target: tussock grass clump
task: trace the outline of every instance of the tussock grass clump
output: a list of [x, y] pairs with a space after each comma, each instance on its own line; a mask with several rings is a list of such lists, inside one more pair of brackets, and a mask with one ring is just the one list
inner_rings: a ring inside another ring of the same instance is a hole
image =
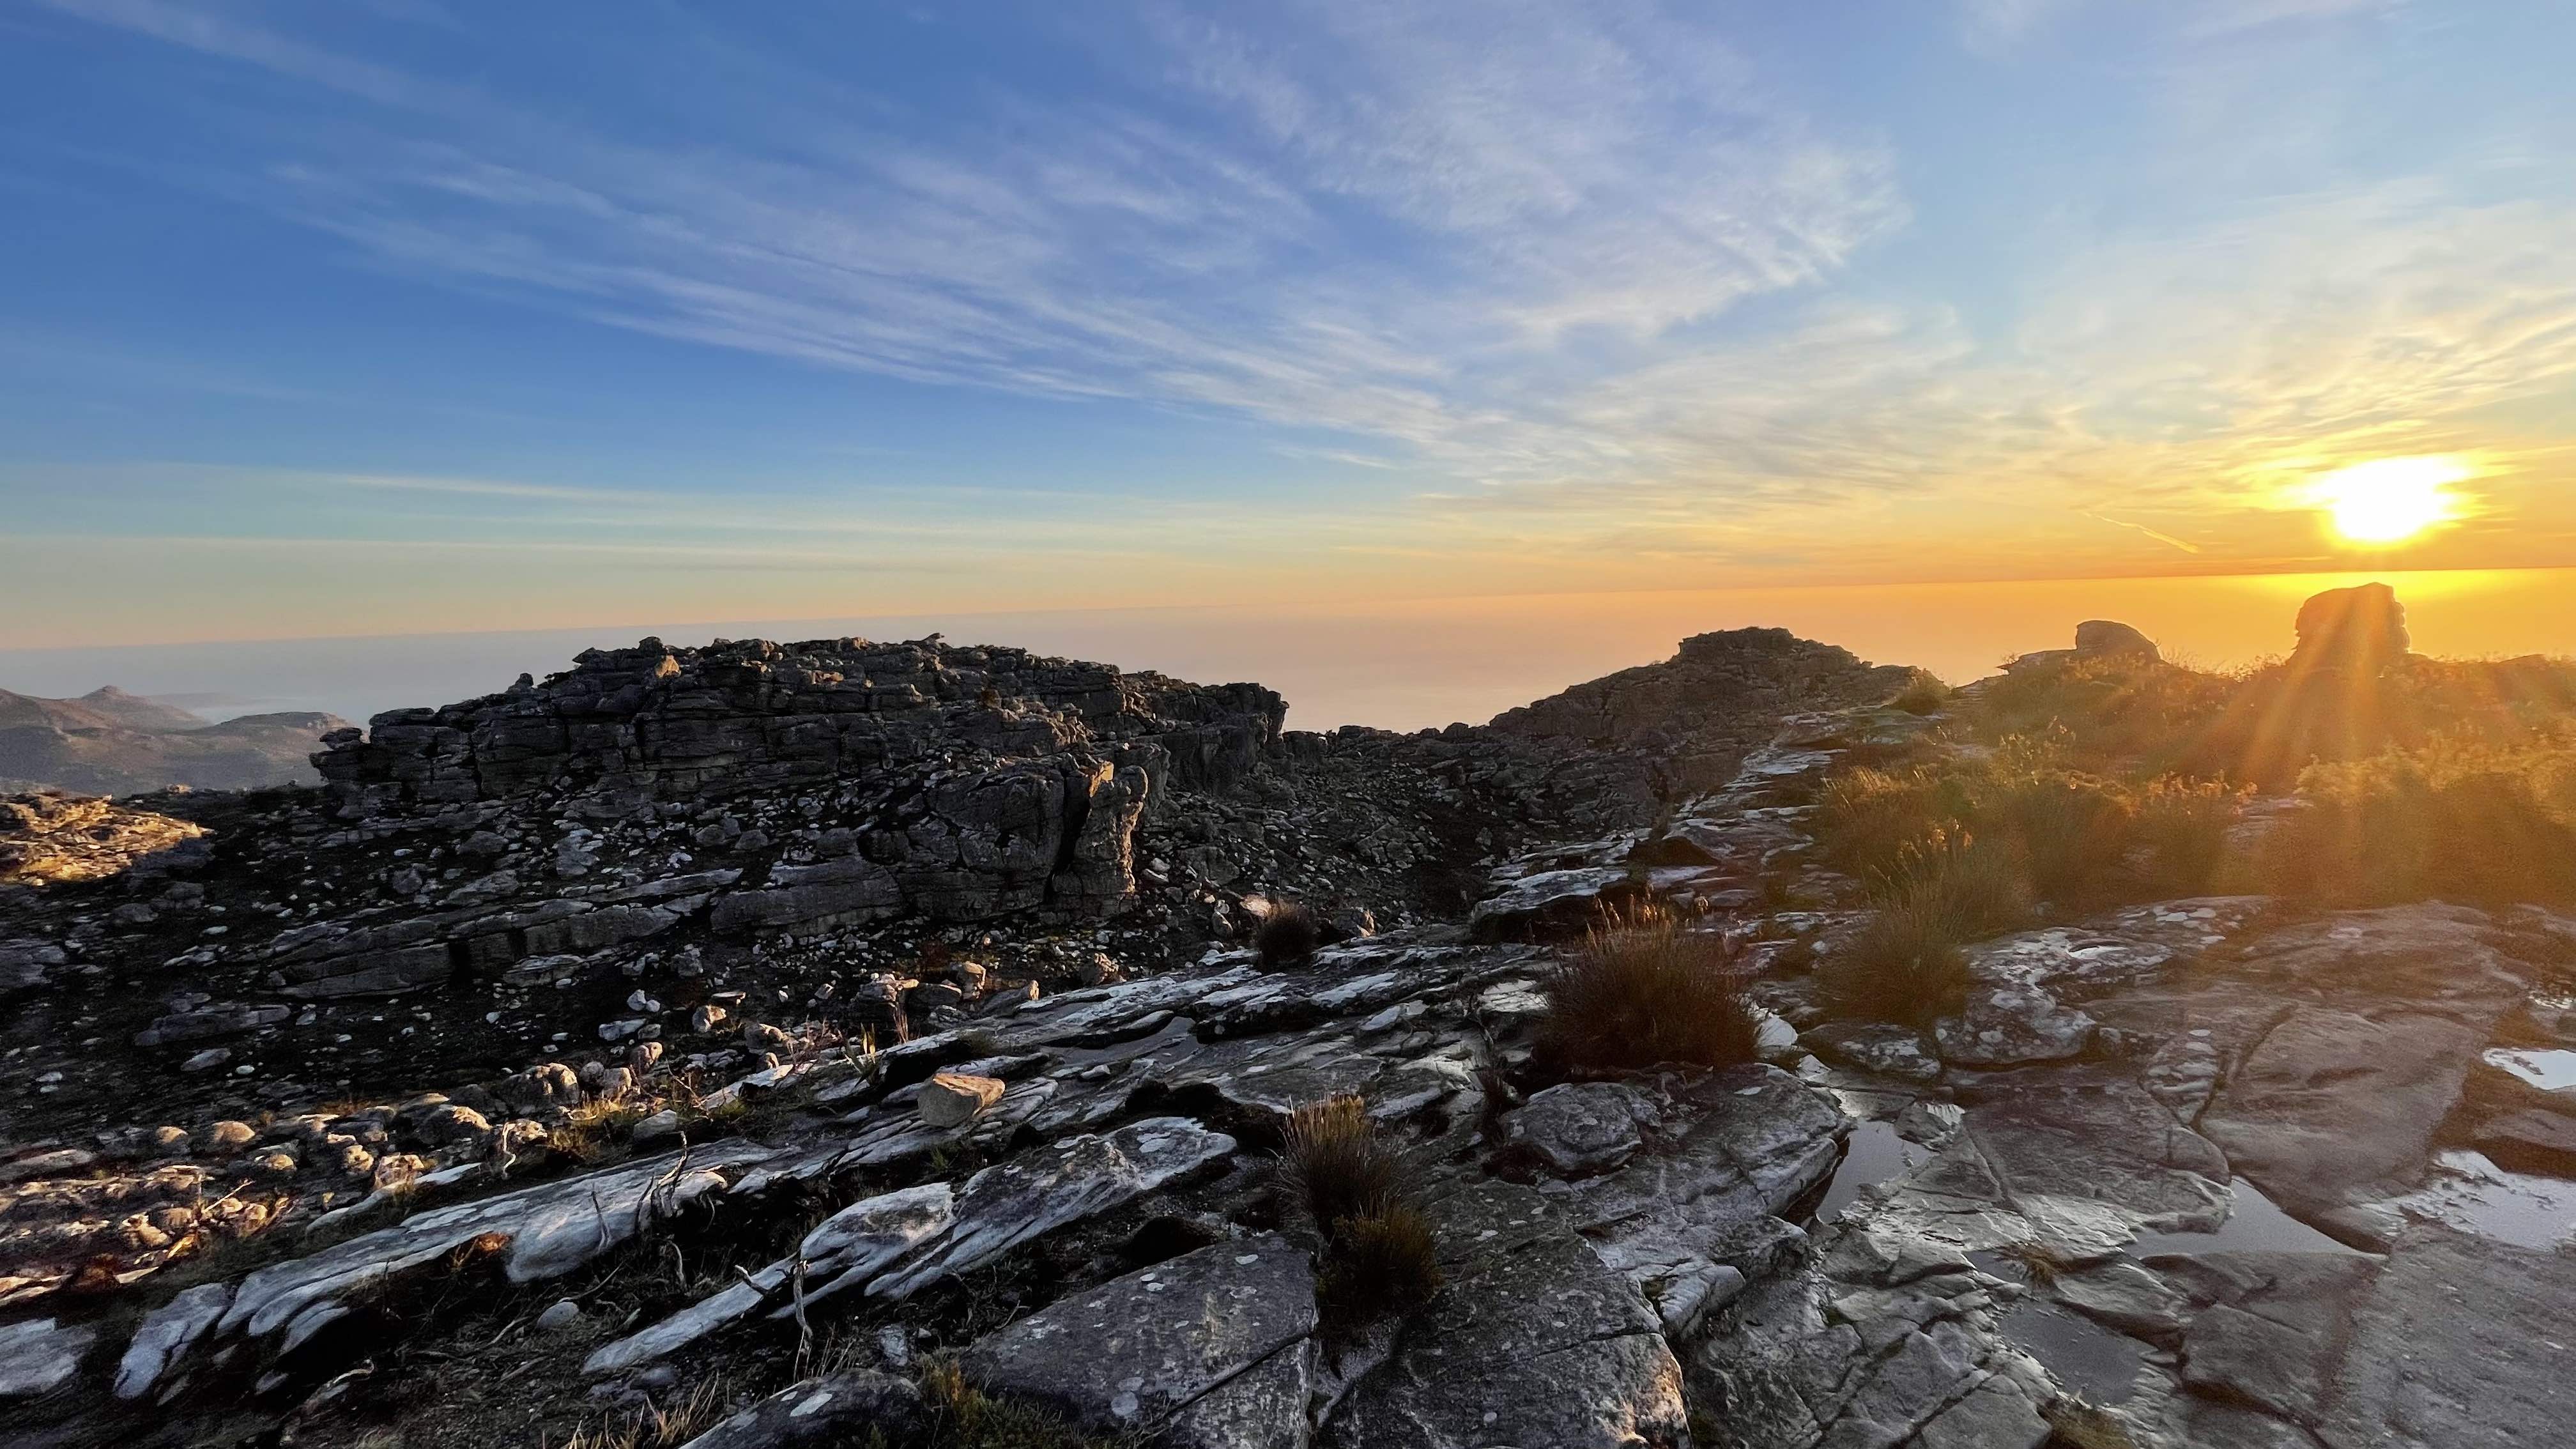
[[1869, 889], [1879, 914], [1853, 943], [1818, 962], [1818, 981], [1827, 1002], [1842, 1013], [1922, 1026], [1957, 1007], [1969, 983], [1962, 944], [2025, 922], [2030, 904], [2021, 872], [2002, 851], [1981, 845], [1971, 836], [1944, 832], [1921, 844], [1904, 848], [1895, 867], [1872, 878]]
[[1715, 934], [1687, 930], [1670, 912], [1649, 903], [1607, 915], [1541, 984], [1548, 1007], [1536, 1030], [1541, 1057], [1561, 1069], [1603, 1071], [1634, 1070], [1669, 1062], [1721, 1068], [1755, 1059], [1759, 1025], [1728, 942]]
[[1313, 909], [1300, 902], [1281, 902], [1273, 905], [1255, 931], [1255, 945], [1261, 964], [1268, 969], [1278, 969], [1300, 963], [1313, 956], [1321, 942], [1322, 924]]
[[1327, 1327], [1363, 1325], [1398, 1315], [1428, 1302], [1442, 1284], [1435, 1239], [1428, 1215], [1411, 1203], [1394, 1203], [1370, 1215], [1344, 1219], [1317, 1276], [1318, 1317]]
[[1442, 1281], [1431, 1224], [1410, 1188], [1401, 1156], [1381, 1138], [1361, 1098], [1343, 1095], [1303, 1107], [1291, 1113], [1277, 1179], [1283, 1222], [1317, 1245], [1317, 1297], [1319, 1314], [1327, 1338], [1350, 1339], [1372, 1324], [1416, 1309], [1437, 1291]]
[[1361, 1097], [1340, 1096], [1297, 1108], [1289, 1118], [1279, 1171], [1286, 1207], [1300, 1225], [1325, 1234], [1335, 1222], [1370, 1215], [1405, 1196], [1402, 1159], [1380, 1139]]
[[2300, 776], [2299, 795], [2308, 804], [2269, 839], [2261, 865], [2266, 884], [2284, 893], [2327, 904], [2362, 905], [2437, 898], [2471, 903], [2576, 903], [2576, 732], [2517, 742], [2496, 742], [2461, 736], [2444, 736], [2422, 748], [2349, 763], [2312, 765]]
[[1949, 704], [1954, 690], [1927, 670], [1917, 668], [1912, 671], [1907, 684], [1888, 701], [1889, 707], [1918, 716], [1926, 716], [1940, 712]]

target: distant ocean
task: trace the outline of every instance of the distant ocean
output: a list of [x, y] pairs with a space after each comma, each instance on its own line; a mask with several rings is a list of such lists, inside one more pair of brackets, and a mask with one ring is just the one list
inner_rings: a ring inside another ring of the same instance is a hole
[[582, 629], [0, 651], [0, 688], [46, 696], [79, 695], [104, 684], [168, 699], [213, 718], [285, 710], [322, 710], [360, 721], [386, 708], [446, 702], [502, 689], [522, 670], [543, 677], [587, 646], [627, 644], [649, 633], [679, 645], [723, 637], [907, 639], [942, 631], [952, 642], [1007, 644], [1207, 682], [1258, 680], [1288, 697], [1291, 727], [1322, 730], [1351, 722], [1403, 730], [1485, 718], [1583, 679], [1667, 657], [1686, 634], [1767, 624], [1844, 646], [1870, 661], [1921, 665], [1955, 682], [1990, 673], [2009, 655], [2067, 644], [2079, 620], [2110, 617], [2139, 627], [2173, 654], [2205, 666], [2233, 665], [2289, 651], [2294, 608], [2308, 593], [2374, 578], [2393, 584], [2408, 607], [2417, 649], [2451, 656], [2576, 655], [2576, 569], [2466, 572], [2283, 575], [1515, 596], [1313, 606], [1293, 611], [1201, 608], [650, 624]]

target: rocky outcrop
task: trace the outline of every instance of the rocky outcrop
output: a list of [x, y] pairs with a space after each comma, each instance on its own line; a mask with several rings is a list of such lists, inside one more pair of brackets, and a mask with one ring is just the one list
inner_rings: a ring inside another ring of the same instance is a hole
[[1587, 771], [1604, 779], [1627, 775], [1652, 804], [1712, 789], [1733, 773], [1745, 751], [1771, 737], [1782, 717], [1803, 711], [1834, 710], [1883, 701], [1907, 683], [1909, 672], [1897, 666], [1872, 666], [1838, 647], [1807, 641], [1781, 629], [1750, 628], [1710, 633], [1684, 639], [1672, 660], [1613, 673], [1500, 715], [1489, 726], [1496, 735], [1585, 753]]
[[651, 638], [630, 649], [587, 651], [570, 671], [447, 708], [398, 710], [375, 716], [369, 733], [337, 732], [314, 761], [336, 797], [353, 810], [504, 799], [543, 789], [585, 797], [603, 818], [660, 800], [709, 800], [952, 759], [961, 749], [996, 760], [1054, 756], [1108, 759], [1124, 748], [1175, 784], [1222, 788], [1275, 743], [1285, 707], [1276, 695], [1252, 685], [1200, 686], [1009, 649], [949, 646], [935, 637], [900, 645], [845, 639], [786, 644], [757, 641], [672, 649]]

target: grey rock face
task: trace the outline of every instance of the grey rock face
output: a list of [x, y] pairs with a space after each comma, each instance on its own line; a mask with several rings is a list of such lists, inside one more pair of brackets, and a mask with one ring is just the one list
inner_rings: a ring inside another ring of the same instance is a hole
[[83, 1325], [65, 1325], [52, 1318], [38, 1318], [0, 1326], [0, 1400], [26, 1398], [48, 1393], [71, 1381], [84, 1357], [99, 1335], [97, 1329]]
[[2385, 1446], [2406, 1449], [2494, 1449], [2561, 1441], [2576, 1410], [2576, 1385], [2566, 1373], [2568, 1345], [2576, 1339], [2576, 1258], [2443, 1235], [2402, 1244], [2354, 1311], [2328, 1409], [2319, 1415], [2321, 1436], [2337, 1449]]
[[137, 1330], [119, 1364], [113, 1387], [118, 1398], [133, 1401], [163, 1383], [165, 1374], [213, 1326], [232, 1299], [233, 1286], [218, 1281], [186, 1289], [147, 1317]]
[[2088, 1014], [2064, 1007], [2037, 986], [2015, 985], [1972, 987], [1959, 1015], [1940, 1019], [1935, 1034], [1944, 1062], [1979, 1067], [1999, 1067], [2065, 1059], [2080, 1055], [2090, 1043], [2097, 1023]]
[[1335, 1449], [1475, 1449], [1499, 1445], [1601, 1449], [1680, 1445], [1689, 1435], [1678, 1366], [1653, 1315], [1629, 1281], [1605, 1268], [1539, 1193], [1500, 1182], [1466, 1184], [1432, 1207], [1446, 1285], [1400, 1337], [1391, 1357], [1352, 1388], [1324, 1423], [1317, 1442]]
[[[1242, 1444], [1303, 1444], [1315, 1322], [1314, 1280], [1304, 1252], [1274, 1236], [1215, 1244], [1059, 1302], [977, 1343], [961, 1360], [969, 1379], [988, 1392], [1037, 1401], [1093, 1431], [1147, 1434], [1169, 1449], [1229, 1449]], [[1200, 1407], [1250, 1376], [1239, 1402]], [[1252, 1412], [1264, 1406], [1282, 1411], [1274, 1422], [1253, 1421]]]
[[1045, 1232], [1100, 1213], [1220, 1162], [1235, 1151], [1236, 1140], [1184, 1118], [1148, 1118], [1105, 1135], [1075, 1137], [976, 1173], [959, 1193], [949, 1225], [868, 1286], [870, 1296], [900, 1300], [935, 1280], [974, 1268]]
[[1531, 1154], [1552, 1174], [1568, 1178], [1592, 1175], [1622, 1166], [1643, 1145], [1640, 1120], [1652, 1120], [1653, 1108], [1641, 1090], [1624, 1082], [1568, 1083], [1540, 1091], [1503, 1119], [1504, 1144]]

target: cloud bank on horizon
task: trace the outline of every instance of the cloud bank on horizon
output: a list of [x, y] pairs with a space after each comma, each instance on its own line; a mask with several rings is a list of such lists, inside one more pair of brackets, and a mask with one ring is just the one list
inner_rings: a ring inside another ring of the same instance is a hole
[[2560, 91], [2576, 14], [2547, 2], [1879, 0], [1839, 7], [1539, 3], [730, 8], [41, 0], [0, 17], [0, 194], [26, 223], [1, 235], [3, 573], [52, 598], [111, 568], [134, 583], [94, 611], [12, 611], [6, 644], [976, 607], [2338, 567], [2354, 560], [2318, 529], [2307, 480], [2372, 457], [2443, 454], [2472, 468], [2455, 521], [2405, 552], [2415, 568], [2576, 562], [2568, 403], [2576, 388], [2576, 121]]

